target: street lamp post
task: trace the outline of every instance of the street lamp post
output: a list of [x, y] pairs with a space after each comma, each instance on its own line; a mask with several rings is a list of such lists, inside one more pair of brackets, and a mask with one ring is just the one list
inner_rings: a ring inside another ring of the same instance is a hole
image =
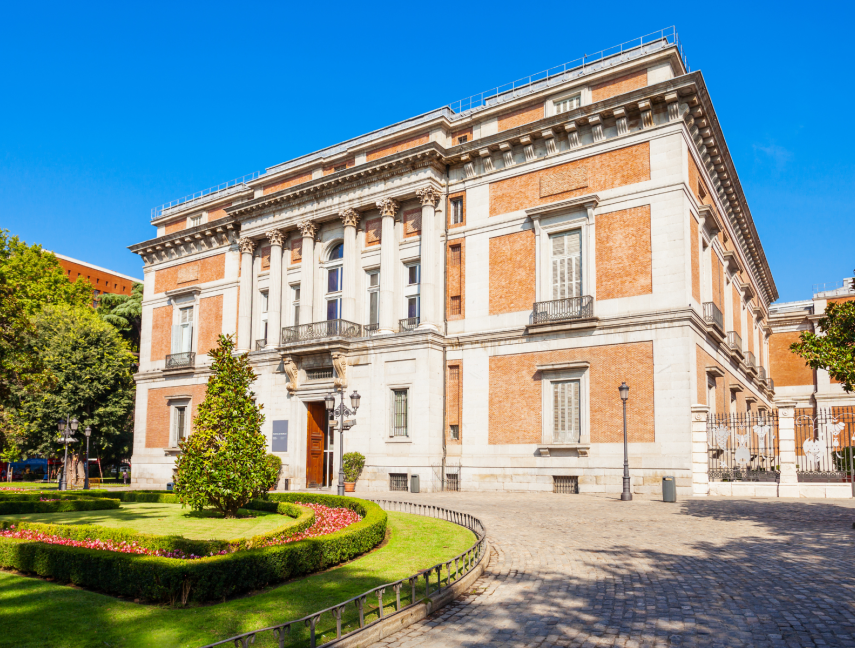
[[72, 435], [77, 431], [79, 423], [74, 417], [69, 420], [66, 416], [66, 420], [60, 420], [58, 424], [58, 428], [61, 436], [59, 441], [64, 444], [64, 460], [59, 488], [60, 491], [67, 490], [68, 445], [77, 441]]
[[91, 433], [91, 427], [87, 426], [84, 431], [86, 439], [85, 466], [85, 473], [84, 490], [90, 490], [89, 473], [89, 441]]
[[628, 401], [629, 386], [623, 381], [619, 388], [620, 395], [623, 405], [623, 426], [624, 448], [623, 487], [621, 495], [621, 501], [631, 501], [632, 497], [630, 481], [628, 458], [627, 430], [626, 409], [627, 399]]
[[339, 475], [337, 491], [338, 495], [344, 496], [343, 443], [344, 417], [356, 414], [359, 406], [361, 397], [355, 389], [350, 397], [353, 410], [346, 407], [344, 399], [345, 397], [343, 386], [339, 386], [337, 390], [340, 397], [340, 403], [337, 409], [335, 406], [335, 393], [331, 392], [326, 395], [325, 400], [326, 408], [328, 412], [339, 418]]

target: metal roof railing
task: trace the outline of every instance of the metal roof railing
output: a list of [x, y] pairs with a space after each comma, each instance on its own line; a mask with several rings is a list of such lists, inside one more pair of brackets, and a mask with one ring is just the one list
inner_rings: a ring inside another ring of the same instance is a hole
[[671, 26], [600, 51], [548, 69], [523, 78], [451, 103], [447, 106], [456, 114], [453, 118], [458, 119], [464, 114], [477, 109], [482, 109], [517, 98], [545, 87], [558, 84], [583, 75], [642, 56], [662, 47], [676, 45], [687, 72], [689, 68], [675, 26]]
[[239, 191], [245, 188], [245, 183], [255, 179], [263, 175], [264, 171], [257, 171], [238, 178], [208, 188], [169, 202], [151, 209], [151, 219], [152, 221], [168, 213], [172, 209], [180, 206], [184, 208], [188, 207], [191, 203], [197, 202], [203, 199], [208, 200], [212, 197], [219, 194], [226, 195]]

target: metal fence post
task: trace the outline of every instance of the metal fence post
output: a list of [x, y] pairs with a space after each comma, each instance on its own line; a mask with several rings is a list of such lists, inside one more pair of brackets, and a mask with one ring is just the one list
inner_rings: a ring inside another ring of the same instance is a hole
[[692, 488], [694, 496], [708, 496], [710, 491], [709, 476], [708, 441], [707, 430], [709, 406], [697, 404], [691, 406], [692, 468]]
[[778, 492], [778, 497], [799, 497], [799, 489], [796, 465], [795, 430], [795, 401], [778, 401], [779, 429], [780, 474]]

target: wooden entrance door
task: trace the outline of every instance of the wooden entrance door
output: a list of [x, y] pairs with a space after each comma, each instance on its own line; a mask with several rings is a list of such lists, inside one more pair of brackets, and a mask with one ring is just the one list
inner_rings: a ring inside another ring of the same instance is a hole
[[326, 427], [326, 413], [325, 402], [307, 402], [308, 409], [307, 416], [307, 463], [306, 467], [307, 481], [307, 486], [312, 487], [320, 485], [323, 479], [324, 438]]

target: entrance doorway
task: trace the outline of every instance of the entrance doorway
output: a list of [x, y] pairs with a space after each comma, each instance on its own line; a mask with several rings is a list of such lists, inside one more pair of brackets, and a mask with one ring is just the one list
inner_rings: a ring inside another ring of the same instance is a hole
[[325, 461], [325, 443], [327, 435], [327, 415], [324, 401], [307, 403], [307, 448], [306, 479], [307, 487], [318, 487], [324, 485]]

